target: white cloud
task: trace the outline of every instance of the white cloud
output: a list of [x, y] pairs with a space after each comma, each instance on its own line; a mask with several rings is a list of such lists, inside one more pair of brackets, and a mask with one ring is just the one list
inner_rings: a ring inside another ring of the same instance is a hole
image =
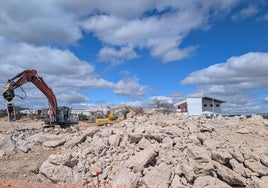
[[6, 1], [1, 3], [0, 10], [0, 35], [16, 40], [34, 44], [38, 45], [43, 44], [59, 43], [60, 44], [71, 44], [77, 41], [82, 36], [78, 24], [75, 24], [76, 17], [65, 10], [59, 5], [58, 1], [49, 1], [39, 2], [30, 0], [25, 2], [17, 0], [13, 0], [11, 1]]
[[61, 45], [72, 44], [76, 43], [78, 39], [82, 38], [81, 29], [90, 32], [95, 36], [106, 46], [113, 47], [113, 46], [120, 47], [130, 46], [134, 49], [139, 48], [144, 48], [149, 50], [152, 56], [162, 59], [162, 61], [167, 62], [179, 60], [186, 58], [193, 52], [194, 47], [190, 46], [182, 48], [181, 45], [182, 40], [193, 30], [202, 28], [206, 28], [210, 20], [229, 12], [239, 1], [228, 0], [208, 1], [195, 0], [183, 1], [181, 0], [177, 1], [147, 0], [127, 1], [115, 0], [111, 1], [101, 0], [79, 0], [75, 1], [67, 0], [60, 0], [36, 2], [31, 0], [24, 3], [18, 0], [1, 2], [0, 13], [0, 35], [16, 40], [36, 45], [52, 44]]
[[[190, 31], [204, 27], [205, 27], [209, 20], [212, 13], [214, 17], [218, 12], [222, 13], [226, 12], [236, 3], [233, 1], [202, 1], [198, 2], [194, 1], [175, 1], [162, 1], [158, 0], [153, 3], [148, 3], [139, 11], [137, 11], [137, 6], [140, 6], [140, 2], [129, 9], [131, 16], [125, 16], [125, 12], [119, 12], [111, 9], [107, 10], [108, 3], [105, 7], [100, 6], [98, 10], [101, 14], [90, 16], [85, 20], [81, 21], [81, 27], [95, 35], [105, 44], [119, 46], [132, 46], [135, 48], [145, 48], [150, 50], [152, 56], [160, 58], [165, 62], [180, 60], [189, 56], [195, 48], [191, 46], [184, 48], [180, 47], [182, 40], [187, 36]], [[124, 2], [123, 5], [117, 3], [118, 10], [124, 8]], [[131, 15], [132, 10], [136, 14], [132, 14]]]
[[136, 57], [137, 57], [137, 55], [133, 48], [129, 47], [122, 47], [119, 49], [118, 50], [112, 47], [105, 47], [101, 49], [99, 53], [99, 57], [100, 61], [105, 62], [112, 62], [113, 65], [117, 65], [121, 63], [125, 60], [132, 59]]
[[118, 95], [124, 95], [129, 96], [135, 99], [138, 99], [145, 95], [146, 93], [150, 91], [150, 89], [146, 86], [140, 86], [138, 83], [138, 78], [134, 77], [135, 78], [126, 78], [116, 83], [114, 89], [114, 93]]
[[257, 87], [268, 87], [268, 83], [264, 80], [268, 78], [267, 72], [268, 68], [268, 53], [256, 52], [251, 52], [238, 57], [232, 57], [227, 60], [227, 62], [213, 65], [205, 69], [198, 71], [192, 73], [185, 78], [181, 83], [185, 85], [193, 84], [206, 85], [211, 85], [215, 84], [219, 85], [230, 86], [234, 85], [239, 88], [244, 89], [249, 89]]
[[[236, 106], [238, 107], [232, 110], [243, 111], [245, 112], [250, 110], [252, 112], [257, 110], [262, 112], [265, 110], [260, 108], [261, 105], [256, 105], [256, 97], [249, 93], [250, 90], [259, 89], [264, 91], [268, 89], [268, 84], [267, 82], [268, 76], [267, 72], [268, 68], [268, 53], [258, 52], [252, 52], [237, 57], [233, 57], [229, 58], [226, 62], [213, 65], [207, 68], [194, 72], [189, 75], [183, 80], [180, 82], [184, 85], [197, 85], [197, 89], [190, 95], [195, 96], [212, 96], [224, 100], [228, 101], [229, 107]], [[264, 103], [262, 99], [258, 104]], [[255, 100], [255, 107], [254, 107], [254, 102]], [[247, 101], [244, 100], [246, 97]], [[237, 108], [240, 106], [242, 108]]]
[[[115, 94], [133, 98], [143, 96], [149, 89], [145, 86], [139, 85], [138, 80], [122, 80], [117, 83], [114, 83], [98, 76], [95, 72], [94, 67], [88, 62], [79, 60], [73, 53], [67, 50], [62, 50], [55, 48], [40, 46], [38, 47], [24, 43], [17, 43], [0, 37], [0, 60], [1, 58], [0, 67], [1, 65], [0, 74], [0, 84], [4, 85], [7, 80], [25, 69], [36, 69], [38, 73], [52, 89], [61, 103], [72, 104], [86, 102], [91, 100], [80, 90], [85, 89], [100, 88], [113, 90]], [[35, 105], [47, 104], [47, 103], [40, 91], [30, 84], [25, 84], [25, 91], [27, 91], [29, 98], [38, 100], [36, 102], [30, 105], [36, 104]], [[130, 91], [126, 91], [128, 87]], [[44, 102], [37, 102], [42, 101]]]
[[257, 6], [250, 4], [252, 5], [250, 5], [247, 7], [239, 11], [239, 12], [232, 16], [232, 19], [235, 20], [243, 20], [247, 18], [251, 17], [257, 14], [258, 12], [259, 11]]

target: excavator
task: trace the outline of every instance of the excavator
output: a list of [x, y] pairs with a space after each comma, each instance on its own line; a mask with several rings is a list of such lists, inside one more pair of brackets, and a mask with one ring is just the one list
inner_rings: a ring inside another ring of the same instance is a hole
[[112, 109], [108, 112], [107, 117], [102, 117], [96, 118], [95, 124], [99, 126], [102, 125], [111, 124], [116, 123], [122, 121], [127, 118], [127, 114], [130, 112], [133, 112], [134, 114], [134, 116], [139, 115], [144, 115], [144, 112], [142, 108], [135, 108], [125, 104], [125, 105], [120, 106], [116, 108]]
[[3, 86], [3, 94], [2, 92], [3, 97], [6, 101], [8, 117], [9, 122], [10, 121], [15, 121], [16, 119], [16, 112], [15, 112], [13, 99], [15, 96], [15, 90], [23, 85], [28, 82], [32, 82], [47, 98], [49, 103], [48, 116], [50, 117], [45, 118], [45, 124], [58, 124], [62, 126], [65, 125], [77, 124], [78, 123], [78, 119], [74, 117], [71, 116], [71, 108], [64, 106], [58, 107], [57, 100], [55, 95], [52, 90], [44, 81], [42, 77], [38, 76], [37, 71], [33, 69], [29, 69], [31, 70], [25, 70], [21, 72], [12, 78], [8, 79], [7, 83]]

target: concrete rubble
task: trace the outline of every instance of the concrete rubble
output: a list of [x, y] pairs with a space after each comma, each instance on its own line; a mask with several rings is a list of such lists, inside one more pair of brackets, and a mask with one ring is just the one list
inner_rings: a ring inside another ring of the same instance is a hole
[[55, 130], [36, 129], [14, 130], [10, 132], [1, 132], [0, 137], [0, 159], [18, 149], [26, 153], [33, 152], [39, 147], [46, 148], [57, 148], [58, 152], [49, 156], [46, 160], [42, 161], [36, 174], [43, 177], [40, 181], [49, 181], [53, 183], [65, 182], [70, 183], [83, 183], [98, 182], [103, 185], [107, 184], [115, 186], [137, 187], [142, 186], [159, 187], [264, 187], [268, 185], [268, 122], [260, 116], [255, 115], [250, 118], [242, 117], [219, 117], [212, 119], [201, 117], [188, 117], [178, 113], [162, 114], [146, 114], [142, 116], [133, 116], [117, 124], [98, 127], [89, 127], [85, 129], [73, 129], [69, 131], [61, 129]]

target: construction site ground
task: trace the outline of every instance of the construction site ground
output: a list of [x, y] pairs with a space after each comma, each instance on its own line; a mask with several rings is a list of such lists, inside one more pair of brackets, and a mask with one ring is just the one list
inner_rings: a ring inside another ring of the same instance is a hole
[[[3, 155], [0, 159], [0, 179], [16, 180], [20, 180], [28, 182], [36, 182], [40, 181], [40, 177], [36, 176], [39, 172], [39, 168], [43, 162], [47, 159], [49, 155], [54, 154], [60, 151], [60, 148], [34, 147], [31, 151], [26, 153], [20, 150], [14, 150], [14, 152]], [[11, 132], [17, 129], [25, 128], [26, 129], [38, 129], [42, 130], [46, 129], [48, 131], [54, 131], [54, 126], [50, 127], [44, 124], [42, 120], [33, 120], [29, 117], [25, 117], [21, 119], [14, 122], [8, 122], [7, 117], [3, 117], [5, 118], [0, 118], [0, 133]], [[75, 126], [82, 130], [87, 128], [97, 126], [93, 123], [80, 122], [79, 124]], [[67, 128], [63, 128], [68, 132], [72, 132], [72, 127]]]
[[89, 184], [100, 185], [139, 187], [145, 186], [152, 187], [250, 187], [268, 187], [268, 120], [256, 115], [249, 118], [244, 116], [208, 118], [202, 117], [190, 117], [177, 113], [166, 114], [148, 113], [143, 116], [130, 117], [119, 123], [103, 126], [97, 126], [93, 123], [81, 122], [77, 125], [64, 128], [57, 127], [46, 127], [42, 121], [29, 118], [25, 118], [15, 122], [7, 122], [6, 118], [0, 118], [0, 186], [13, 184], [9, 182], [24, 181], [30, 184], [35, 182], [46, 183], [53, 185], [61, 183], [85, 185]]

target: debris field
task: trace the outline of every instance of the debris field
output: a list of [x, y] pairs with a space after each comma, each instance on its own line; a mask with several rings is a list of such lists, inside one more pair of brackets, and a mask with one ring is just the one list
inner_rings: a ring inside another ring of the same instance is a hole
[[147, 112], [142, 116], [129, 116], [126, 120], [112, 125], [96, 126], [83, 122], [67, 128], [54, 127], [46, 128], [42, 122], [37, 120], [20, 121], [14, 122], [0, 121], [0, 179], [6, 179], [30, 182], [45, 182], [53, 184], [62, 183], [78, 184], [84, 186], [93, 184], [98, 186], [102, 185], [133, 187], [170, 187], [174, 188], [185, 187], [268, 187], [268, 121], [257, 114], [249, 118], [244, 116], [228, 117], [219, 117], [212, 119], [201, 117], [190, 117], [177, 113], [164, 114]]

